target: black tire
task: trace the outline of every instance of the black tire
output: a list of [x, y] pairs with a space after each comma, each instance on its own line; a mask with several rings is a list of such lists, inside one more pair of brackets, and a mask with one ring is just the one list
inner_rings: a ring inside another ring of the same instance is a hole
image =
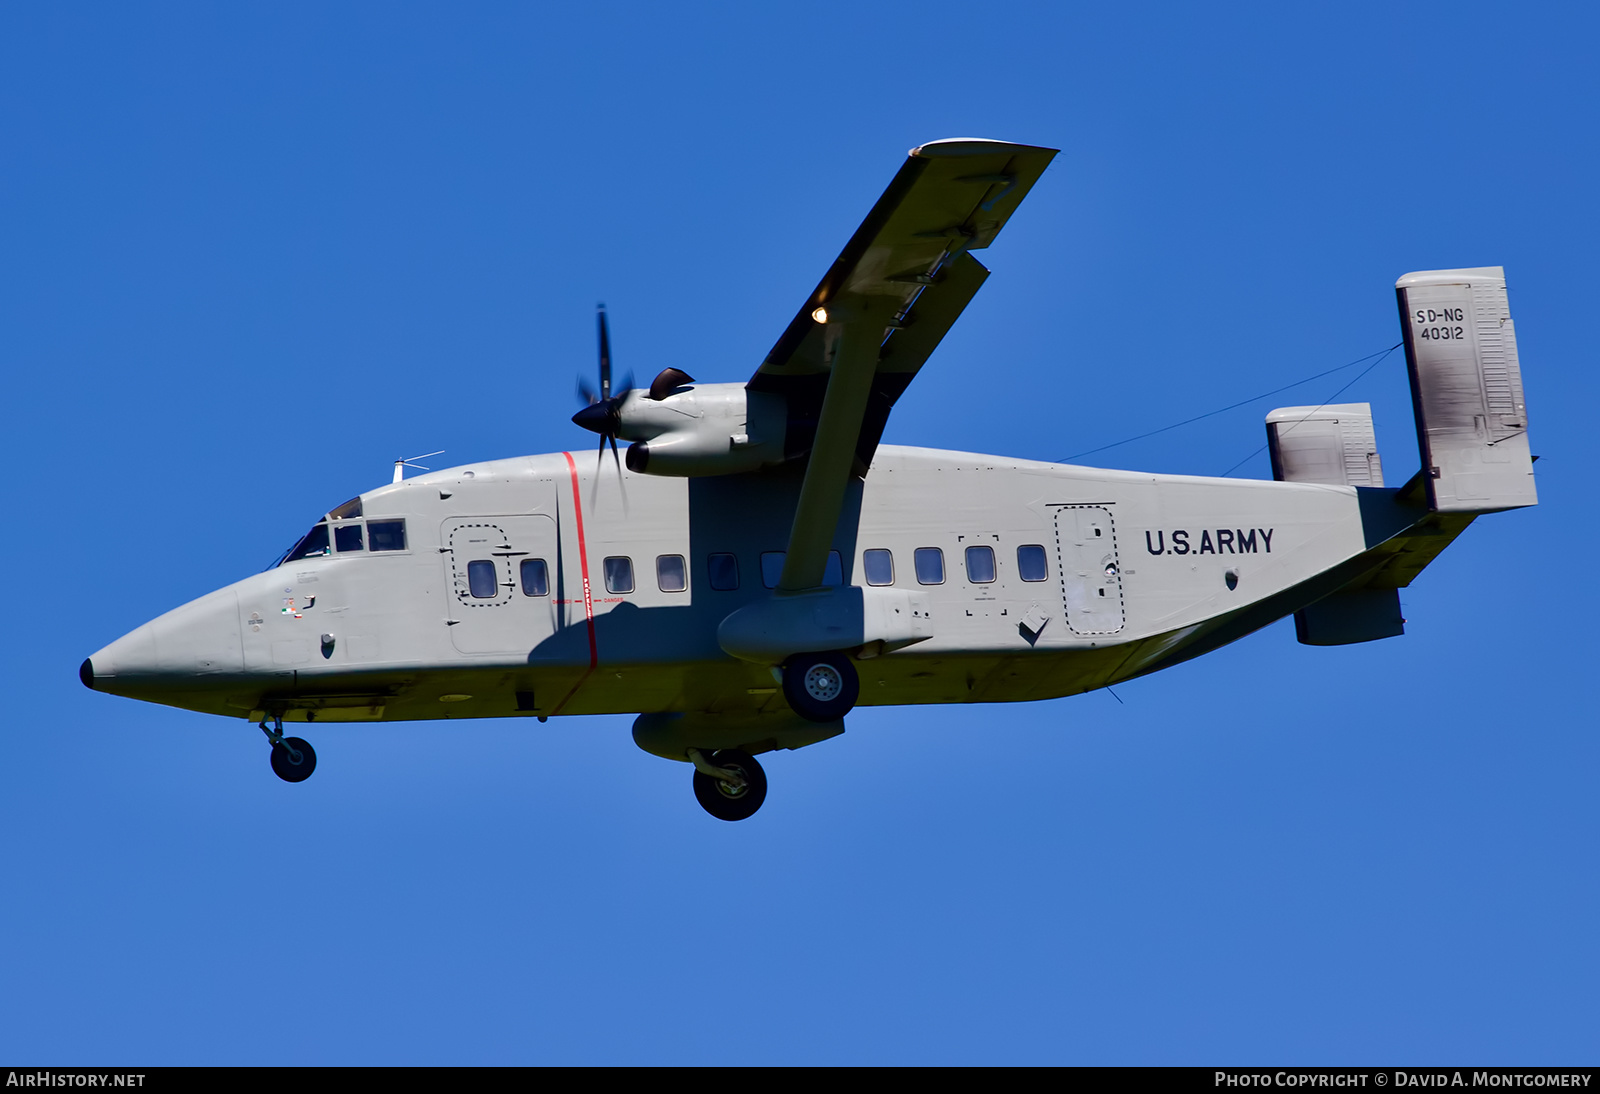
[[[283, 780], [293, 783], [301, 782], [310, 777], [316, 767], [316, 755], [309, 743], [297, 737], [283, 738], [282, 743], [273, 746], [271, 752], [271, 765], [274, 772]], [[291, 755], [291, 748], [302, 757], [297, 761]]]
[[764, 801], [767, 791], [767, 780], [763, 770], [753, 757], [736, 750], [723, 750], [714, 754], [709, 760], [713, 765], [738, 770], [746, 780], [745, 786], [736, 791], [720, 780], [714, 779], [696, 770], [693, 777], [693, 785], [695, 796], [704, 809], [714, 817], [727, 821], [736, 821], [748, 818], [758, 810]]
[[859, 696], [859, 678], [849, 658], [840, 651], [793, 655], [784, 663], [782, 671], [784, 696], [793, 710], [802, 717], [813, 722], [826, 723], [843, 718], [854, 706]]

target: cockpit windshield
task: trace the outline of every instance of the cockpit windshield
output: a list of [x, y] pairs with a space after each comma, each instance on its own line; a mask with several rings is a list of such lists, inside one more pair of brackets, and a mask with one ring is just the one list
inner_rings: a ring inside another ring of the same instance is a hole
[[277, 565], [281, 565], [309, 557], [327, 555], [333, 553], [330, 546], [329, 529], [326, 523], [319, 522], [285, 554]]
[[332, 510], [268, 569], [309, 558], [351, 554], [368, 551], [406, 551], [404, 519], [375, 520], [364, 524], [362, 499], [358, 496]]

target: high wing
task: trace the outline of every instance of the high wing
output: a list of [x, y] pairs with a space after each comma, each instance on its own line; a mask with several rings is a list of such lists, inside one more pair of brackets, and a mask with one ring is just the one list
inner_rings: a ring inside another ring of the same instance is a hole
[[905, 163], [746, 385], [752, 390], [780, 393], [788, 398], [791, 435], [785, 446], [798, 453], [809, 447], [831, 368], [825, 328], [813, 315], [820, 306], [837, 316], [852, 312], [882, 319], [875, 374], [857, 448], [857, 471], [864, 474], [895, 402], [986, 279], [989, 271], [967, 252], [988, 247], [1055, 156], [1054, 149], [975, 139], [957, 138], [932, 142], [911, 150]]
[[894, 404], [989, 274], [969, 252], [989, 245], [1056, 154], [1057, 150], [961, 137], [916, 147], [747, 385], [750, 390], [783, 394], [789, 407], [785, 447], [796, 453], [811, 450], [779, 589], [788, 592], [819, 586], [849, 475], [865, 475]]

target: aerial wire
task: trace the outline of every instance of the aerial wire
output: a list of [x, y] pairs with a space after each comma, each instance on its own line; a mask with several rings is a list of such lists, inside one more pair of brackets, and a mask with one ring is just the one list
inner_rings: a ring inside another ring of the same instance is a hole
[[[1059, 459], [1053, 462], [1064, 463], [1150, 437], [1220, 414], [1242, 407], [1321, 378], [1367, 362], [1376, 357], [1375, 365], [1404, 343], [1398, 343], [1386, 350], [1375, 352], [1333, 368], [1302, 378], [1291, 383], [1215, 410], [1210, 411], [1157, 429]], [[1359, 379], [1371, 370], [1370, 366], [1355, 379]]]
[[[1403, 344], [1403, 342], [1392, 346], [1355, 377], [1344, 385], [1306, 415], [1291, 424], [1282, 434], [1286, 434], [1330, 404], [1347, 390], [1361, 380]], [[1267, 449], [1268, 445], [1264, 444], [1233, 465], [1218, 477], [1226, 477], [1259, 454]]]

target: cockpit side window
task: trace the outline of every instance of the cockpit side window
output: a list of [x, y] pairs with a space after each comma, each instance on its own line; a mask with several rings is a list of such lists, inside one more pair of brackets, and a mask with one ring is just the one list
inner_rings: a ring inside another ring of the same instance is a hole
[[369, 521], [367, 526], [369, 535], [368, 548], [372, 551], [402, 551], [407, 549], [404, 519]]
[[318, 523], [288, 552], [280, 565], [310, 557], [318, 557], [330, 554], [329, 530], [326, 523]]

